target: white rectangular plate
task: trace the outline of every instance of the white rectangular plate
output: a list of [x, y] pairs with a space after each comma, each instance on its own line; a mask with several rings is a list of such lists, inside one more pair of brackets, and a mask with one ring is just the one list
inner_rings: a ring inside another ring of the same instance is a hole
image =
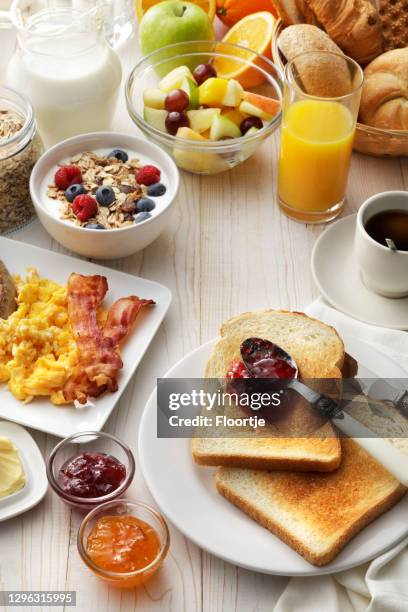
[[35, 267], [41, 277], [66, 285], [70, 273], [75, 272], [87, 275], [100, 274], [108, 278], [109, 289], [104, 303], [108, 306], [118, 298], [133, 295], [148, 299], [153, 299], [156, 303], [155, 307], [143, 309], [138, 316], [134, 328], [121, 348], [121, 353], [124, 365], [119, 377], [119, 390], [115, 393], [107, 393], [94, 400], [94, 404], [83, 408], [75, 408], [71, 405], [59, 407], [53, 405], [48, 398], [37, 398], [27, 405], [14, 398], [5, 384], [0, 384], [0, 417], [61, 437], [65, 437], [74, 433], [89, 430], [101, 430], [131, 378], [158, 329], [167, 311], [171, 301], [171, 293], [167, 288], [160, 284], [85, 261], [59, 254], [23, 243], [0, 237], [0, 257], [11, 274], [25, 275], [28, 267]]

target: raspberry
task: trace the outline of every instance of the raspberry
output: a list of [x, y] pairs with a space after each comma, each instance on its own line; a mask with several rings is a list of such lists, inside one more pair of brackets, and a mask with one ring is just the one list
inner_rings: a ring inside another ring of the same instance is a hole
[[251, 375], [247, 369], [242, 361], [234, 360], [231, 365], [226, 375], [227, 380], [230, 380], [238, 378], [251, 378]]
[[139, 170], [136, 175], [136, 179], [139, 184], [142, 184], [147, 186], [151, 185], [160, 181], [161, 171], [156, 167], [152, 165], [146, 165]]
[[98, 210], [97, 202], [92, 196], [88, 195], [80, 195], [75, 197], [72, 206], [73, 211], [76, 216], [80, 221], [84, 222], [91, 218], [95, 216]]
[[80, 168], [76, 166], [70, 165], [72, 166], [64, 166], [59, 168], [55, 174], [54, 179], [55, 185], [61, 190], [66, 190], [70, 186], [74, 184], [78, 184], [82, 183], [82, 174]]

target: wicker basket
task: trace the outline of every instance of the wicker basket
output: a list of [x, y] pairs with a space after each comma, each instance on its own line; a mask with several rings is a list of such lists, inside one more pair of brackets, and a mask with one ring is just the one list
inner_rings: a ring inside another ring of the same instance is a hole
[[[369, 155], [383, 157], [408, 156], [408, 131], [387, 130], [371, 127], [357, 122], [354, 144], [354, 150], [361, 153]], [[283, 71], [285, 61], [278, 48], [277, 40], [284, 27], [283, 21], [279, 19], [275, 25], [272, 41], [272, 53], [275, 64]]]

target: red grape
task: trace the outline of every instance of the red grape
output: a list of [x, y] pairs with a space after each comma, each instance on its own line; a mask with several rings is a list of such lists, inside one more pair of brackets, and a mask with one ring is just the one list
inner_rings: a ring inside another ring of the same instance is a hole
[[166, 129], [170, 134], [175, 135], [180, 127], [189, 127], [189, 121], [186, 115], [182, 113], [178, 112], [170, 112], [167, 116], [165, 121]]
[[175, 89], [168, 94], [165, 99], [165, 109], [169, 112], [177, 112], [181, 113], [188, 107], [189, 103], [189, 98], [188, 94], [184, 91], [180, 89]]
[[240, 129], [243, 136], [250, 128], [254, 127], [258, 129], [264, 128], [263, 127], [263, 123], [261, 119], [258, 117], [252, 116], [243, 120], [240, 125]]
[[210, 78], [216, 77], [217, 73], [212, 65], [207, 63], [208, 64], [199, 64], [192, 73], [198, 85], [200, 85], [205, 81]]

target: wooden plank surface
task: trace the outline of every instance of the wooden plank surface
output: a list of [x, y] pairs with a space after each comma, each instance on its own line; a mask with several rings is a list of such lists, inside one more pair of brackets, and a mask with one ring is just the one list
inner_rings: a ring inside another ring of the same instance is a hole
[[[140, 416], [157, 378], [191, 349], [216, 336], [223, 320], [242, 311], [265, 307], [301, 309], [317, 296], [309, 266], [310, 252], [322, 227], [310, 227], [290, 221], [280, 213], [275, 203], [277, 153], [279, 144], [277, 135], [263, 145], [254, 157], [229, 173], [211, 177], [199, 177], [183, 173], [176, 211], [163, 235], [142, 253], [126, 259], [105, 262], [108, 266], [163, 283], [173, 291], [173, 302], [167, 317], [107, 425], [106, 429], [126, 440], [134, 448]], [[126, 611], [134, 609], [149, 612], [270, 612], [286, 583], [285, 578], [263, 576], [232, 566], [198, 549], [171, 527], [171, 551], [163, 569], [145, 588], [135, 592], [120, 592], [99, 582], [84, 566], [77, 555], [76, 536], [81, 517], [62, 503], [49, 491], [44, 501], [32, 511], [0, 525], [0, 589], [77, 590], [77, 611]], [[408, 185], [408, 162], [404, 160], [386, 160], [353, 155], [346, 214], [355, 211], [366, 198], [376, 192], [391, 189], [406, 189]], [[37, 223], [13, 236], [16, 241], [24, 241], [59, 252], [65, 252]], [[137, 134], [137, 129], [131, 124], [122, 99], [114, 123], [114, 129]], [[153, 503], [139, 470], [128, 495]], [[51, 436], [32, 432], [44, 455], [48, 455], [57, 440]], [[137, 50], [130, 44], [122, 54], [125, 75], [137, 59]]]

